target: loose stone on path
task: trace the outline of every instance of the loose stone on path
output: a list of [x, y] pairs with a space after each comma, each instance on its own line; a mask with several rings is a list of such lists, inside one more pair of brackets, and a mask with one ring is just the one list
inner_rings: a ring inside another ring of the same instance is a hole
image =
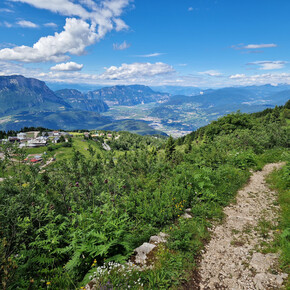
[[278, 254], [264, 254], [257, 252], [262, 242], [268, 243], [272, 241], [274, 234], [270, 231], [265, 238], [259, 233], [258, 228], [259, 221], [264, 220], [273, 223], [277, 223], [278, 213], [278, 207], [273, 205], [277, 198], [277, 194], [269, 189], [265, 181], [265, 177], [274, 170], [282, 167], [283, 163], [269, 164], [264, 167], [262, 171], [253, 173], [248, 184], [241, 190], [237, 193], [237, 202], [225, 208], [226, 219], [224, 223], [215, 227], [212, 232], [212, 238], [208, 245], [201, 259], [199, 273], [201, 278], [200, 289], [245, 289], [249, 290], [280, 289], [282, 288], [283, 281], [288, 275], [280, 272], [278, 266]]

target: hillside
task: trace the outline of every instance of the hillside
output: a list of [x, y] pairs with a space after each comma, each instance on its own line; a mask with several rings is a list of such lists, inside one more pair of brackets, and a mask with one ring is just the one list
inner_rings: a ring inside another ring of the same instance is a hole
[[73, 89], [64, 89], [56, 91], [55, 90], [55, 94], [71, 105], [71, 107], [77, 110], [88, 111], [99, 112], [97, 113], [105, 112], [109, 109], [108, 105], [103, 101], [98, 99], [93, 99], [95, 100], [88, 99], [86, 95], [77, 90]]
[[61, 98], [55, 95], [53, 91], [48, 88], [45, 83], [36, 79], [26, 78], [22, 76], [18, 75], [19, 76], [0, 76], [0, 116], [11, 115], [23, 112], [27, 112], [52, 111], [60, 111], [72, 108], [71, 106]]
[[138, 85], [130, 85], [128, 86], [120, 86], [106, 87], [98, 90], [92, 91], [87, 93], [88, 98], [95, 99], [99, 99], [105, 101], [109, 106], [116, 105], [133, 106], [133, 105], [150, 103], [151, 102], [163, 102], [169, 98], [169, 93], [161, 93], [153, 91], [152, 89], [146, 86]]
[[[197, 271], [196, 265], [205, 244], [209, 239], [212, 226], [223, 220], [223, 208], [233, 200], [238, 190], [246, 184], [252, 172], [258, 177], [264, 174], [261, 170], [266, 163], [282, 161], [289, 162], [289, 127], [290, 109], [289, 102], [284, 106], [276, 107], [256, 114], [236, 113], [230, 114], [182, 138], [177, 139], [135, 135], [127, 132], [114, 132], [92, 131], [88, 138], [79, 132], [72, 132], [70, 141], [57, 144], [50, 144], [46, 147], [18, 150], [20, 149], [0, 145], [1, 153], [8, 157], [1, 159], [0, 173], [4, 181], [0, 183], [1, 249], [2, 267], [0, 271], [1, 284], [9, 289], [25, 289], [33, 287], [37, 289], [71, 289], [84, 287], [94, 277], [95, 288], [109, 287], [113, 288], [154, 289], [186, 288], [193, 284]], [[272, 247], [268, 247], [268, 243], [261, 244], [261, 248], [254, 251], [276, 251], [281, 254], [280, 268], [287, 272], [289, 268], [289, 215], [284, 213], [283, 222], [270, 224], [261, 219], [254, 230], [265, 239], [270, 229], [276, 239]], [[133, 256], [134, 250], [160, 231], [167, 234], [167, 243], [157, 244], [148, 262], [152, 267], [147, 268], [125, 263]], [[44, 170], [38, 165], [31, 165], [21, 162], [25, 157], [32, 153], [43, 154], [43, 162], [55, 158]], [[289, 188], [289, 163], [279, 173], [284, 188]], [[244, 244], [234, 240], [230, 244], [236, 250]], [[276, 269], [270, 273], [276, 278], [280, 270]], [[238, 235], [239, 232], [230, 230], [229, 236]], [[107, 144], [111, 150], [104, 149], [103, 142]], [[250, 235], [249, 228], [244, 228], [245, 234]], [[183, 218], [184, 214], [189, 214], [191, 218]], [[288, 209], [283, 205], [282, 212]], [[258, 198], [252, 193], [251, 198]]]

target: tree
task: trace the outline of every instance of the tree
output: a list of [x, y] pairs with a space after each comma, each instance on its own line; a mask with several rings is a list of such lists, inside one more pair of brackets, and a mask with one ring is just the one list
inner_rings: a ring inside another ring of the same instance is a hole
[[65, 142], [65, 138], [62, 134], [59, 139], [59, 143], [61, 143]]
[[172, 136], [170, 136], [167, 141], [165, 148], [165, 152], [166, 158], [167, 160], [171, 160], [175, 151], [175, 144], [174, 140]]

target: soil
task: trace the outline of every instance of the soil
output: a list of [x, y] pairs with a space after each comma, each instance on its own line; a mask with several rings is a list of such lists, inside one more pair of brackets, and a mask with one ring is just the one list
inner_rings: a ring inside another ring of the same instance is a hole
[[267, 245], [273, 240], [275, 224], [277, 226], [279, 207], [277, 204], [277, 193], [269, 189], [265, 181], [265, 177], [274, 170], [283, 166], [283, 163], [267, 164], [263, 169], [264, 170], [253, 173], [247, 185], [241, 190], [237, 194], [236, 202], [225, 208], [224, 212], [226, 217], [223, 223], [212, 228], [212, 237], [210, 241], [206, 246], [203, 255], [201, 256], [198, 276], [199, 284], [195, 289], [245, 289], [249, 290], [253, 289], [257, 290], [272, 289], [283, 289], [283, 281], [288, 275], [280, 272], [278, 265], [278, 253], [261, 254], [262, 245]]

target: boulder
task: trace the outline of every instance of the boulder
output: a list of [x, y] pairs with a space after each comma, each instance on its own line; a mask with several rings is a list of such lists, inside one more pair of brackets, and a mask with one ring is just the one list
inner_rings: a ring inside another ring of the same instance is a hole
[[181, 217], [181, 218], [188, 219], [192, 218], [193, 217], [189, 214], [187, 213], [184, 213]]
[[135, 262], [135, 263], [139, 264], [144, 265], [146, 264], [147, 256], [156, 246], [156, 245], [148, 243], [143, 243], [142, 245], [134, 250], [135, 253], [136, 251]]
[[149, 242], [150, 243], [158, 244], [161, 243], [166, 243], [167, 241], [167, 237], [170, 235], [160, 232], [159, 235], [155, 236], [151, 236]]

